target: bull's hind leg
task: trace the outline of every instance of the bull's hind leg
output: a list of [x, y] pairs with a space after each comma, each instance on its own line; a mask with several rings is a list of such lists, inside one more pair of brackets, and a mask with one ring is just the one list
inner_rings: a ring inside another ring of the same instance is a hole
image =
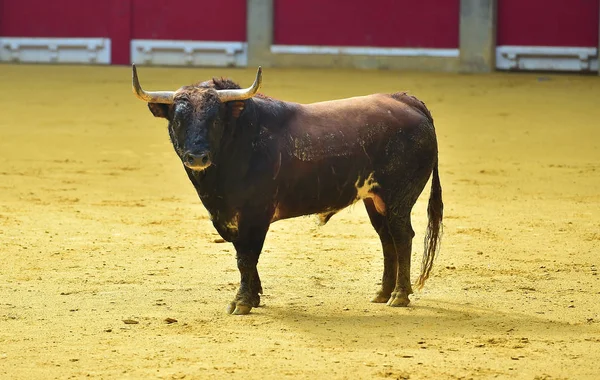
[[381, 288], [372, 299], [371, 302], [378, 303], [386, 303], [390, 298], [395, 287], [397, 274], [397, 255], [394, 247], [394, 243], [391, 235], [390, 235], [385, 217], [378, 212], [372, 199], [368, 198], [364, 200], [365, 207], [366, 207], [371, 223], [379, 235], [382, 247], [384, 259], [384, 267], [382, 279]]
[[412, 240], [415, 235], [411, 225], [410, 214], [410, 210], [406, 215], [402, 216], [398, 215], [389, 216], [386, 219], [390, 233], [392, 237], [397, 259], [397, 269], [394, 289], [387, 303], [388, 306], [403, 307], [407, 306], [410, 302], [409, 295], [413, 293], [410, 278], [411, 255], [412, 247]]

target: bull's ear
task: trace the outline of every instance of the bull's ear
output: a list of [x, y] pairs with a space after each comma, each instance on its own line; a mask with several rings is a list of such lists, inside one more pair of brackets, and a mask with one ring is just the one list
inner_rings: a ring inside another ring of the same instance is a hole
[[231, 104], [232, 114], [234, 118], [238, 118], [243, 110], [245, 105], [245, 102], [243, 101], [233, 101], [235, 102], [231, 102]]
[[153, 103], [148, 103], [148, 107], [154, 116], [157, 117], [168, 119], [169, 113], [169, 105], [167, 104]]

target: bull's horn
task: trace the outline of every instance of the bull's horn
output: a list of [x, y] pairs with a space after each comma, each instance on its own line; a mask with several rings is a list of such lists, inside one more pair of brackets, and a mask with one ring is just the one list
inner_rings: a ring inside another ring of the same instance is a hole
[[175, 91], [167, 91], [147, 92], [142, 89], [137, 75], [137, 70], [135, 64], [132, 64], [133, 75], [132, 79], [132, 83], [133, 91], [136, 97], [147, 102], [152, 103], [173, 104]]
[[245, 89], [237, 89], [221, 90], [217, 90], [218, 95], [221, 102], [226, 102], [240, 100], [245, 100], [250, 98], [254, 96], [258, 91], [262, 83], [262, 69], [259, 65], [254, 83], [249, 88]]

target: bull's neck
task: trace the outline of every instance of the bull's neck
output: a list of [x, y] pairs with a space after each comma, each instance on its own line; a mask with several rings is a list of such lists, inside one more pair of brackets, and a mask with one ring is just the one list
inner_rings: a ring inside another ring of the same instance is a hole
[[188, 174], [207, 209], [238, 207], [257, 194], [251, 194], [255, 187], [248, 185], [264, 182], [265, 186], [256, 188], [269, 188], [268, 183], [272, 182], [274, 177], [274, 170], [278, 170], [277, 165], [280, 158], [278, 141], [289, 120], [295, 113], [298, 105], [267, 98], [258, 97], [246, 101], [244, 112], [225, 131], [218, 154], [215, 157], [214, 164], [203, 172], [193, 172], [188, 169]]
[[253, 112], [248, 115], [263, 127], [274, 132], [286, 126], [288, 121], [297, 111], [300, 105], [296, 103], [286, 102], [266, 97], [256, 97], [247, 102]]

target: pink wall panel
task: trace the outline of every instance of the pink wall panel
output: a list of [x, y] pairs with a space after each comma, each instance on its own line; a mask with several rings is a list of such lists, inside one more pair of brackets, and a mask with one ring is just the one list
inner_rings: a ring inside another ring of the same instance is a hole
[[161, 0], [0, 0], [0, 36], [11, 37], [33, 37], [82, 38], [99, 37], [111, 39], [111, 62], [117, 64], [130, 64], [130, 39], [158, 39], [212, 41], [246, 41], [246, 0], [180, 0], [171, 3]]
[[0, 35], [14, 37], [108, 37], [112, 30], [119, 30], [123, 33], [123, 26], [130, 28], [133, 38], [148, 39], [201, 40], [226, 41], [246, 41], [246, 0], [180, 0], [171, 3], [163, 0], [62, 0], [55, 1], [41, 0], [0, 0]]
[[151, 39], [217, 41], [246, 41], [246, 0], [180, 0], [172, 2], [161, 0], [133, 0], [133, 26], [132, 33], [134, 39]]
[[130, 47], [131, 43], [132, 27], [132, 9], [133, 11], [132, 0], [110, 0], [106, 2], [111, 4], [110, 10], [111, 50], [111, 62], [114, 64], [129, 64], [131, 60], [131, 51]]
[[596, 0], [499, 0], [498, 9], [497, 41], [498, 45], [534, 46], [555, 46], [594, 47], [598, 46], [599, 11], [600, 1]]
[[274, 44], [291, 45], [360, 46], [391, 47], [437, 48], [459, 48], [459, 0], [389, 0], [367, 1], [345, 0], [305, 0], [301, 1], [275, 0]]
[[40, 0], [0, 0], [0, 36], [13, 37], [61, 37], [65, 38], [84, 37], [108, 37], [109, 31], [109, 14], [110, 6], [109, 1], [79, 0], [46, 1]]

